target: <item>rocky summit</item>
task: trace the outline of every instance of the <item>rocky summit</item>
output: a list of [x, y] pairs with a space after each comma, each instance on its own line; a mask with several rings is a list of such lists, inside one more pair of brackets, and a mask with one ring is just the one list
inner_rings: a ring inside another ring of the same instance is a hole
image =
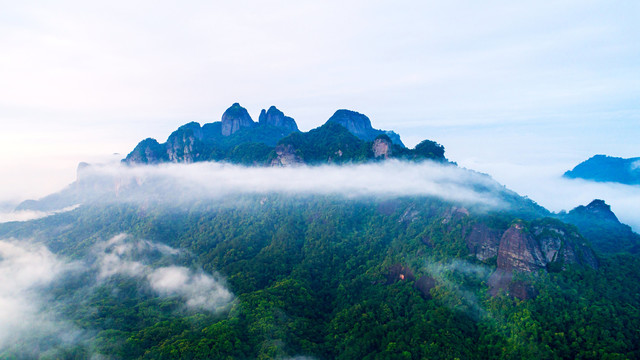
[[394, 144], [404, 146], [399, 137], [394, 131], [386, 131], [375, 129], [372, 127], [370, 119], [366, 115], [350, 110], [341, 109], [336, 111], [328, 120], [327, 122], [331, 122], [339, 124], [343, 126], [360, 139], [367, 141], [372, 141], [380, 135], [384, 134], [388, 136]]
[[359, 163], [371, 161], [379, 161], [392, 158], [412, 161], [431, 160], [445, 162], [444, 147], [430, 140], [425, 140], [412, 149], [407, 149], [396, 132], [374, 129], [368, 116], [349, 110], [337, 110], [324, 125], [306, 132], [300, 132], [295, 120], [274, 106], [261, 110], [258, 122], [254, 122], [246, 109], [236, 102], [224, 112], [220, 121], [201, 125], [194, 121], [181, 126], [169, 136], [165, 144], [151, 138], [141, 141], [122, 162], [129, 164], [156, 164], [165, 162], [186, 163], [205, 161], [220, 161], [245, 165], [275, 166], [312, 165], [331, 163], [338, 164]]

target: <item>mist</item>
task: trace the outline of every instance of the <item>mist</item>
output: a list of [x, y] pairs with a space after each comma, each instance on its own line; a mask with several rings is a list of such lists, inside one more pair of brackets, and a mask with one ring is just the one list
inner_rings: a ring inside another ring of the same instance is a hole
[[102, 199], [123, 201], [146, 202], [153, 200], [180, 202], [217, 198], [234, 194], [265, 194], [269, 193], [339, 195], [351, 198], [375, 196], [432, 196], [450, 201], [494, 207], [505, 206], [499, 196], [506, 190], [488, 176], [446, 164], [430, 162], [412, 163], [391, 160], [378, 163], [341, 166], [330, 165], [277, 168], [273, 167], [247, 167], [221, 163], [207, 162], [191, 164], [166, 164], [153, 166], [100, 165], [88, 167], [79, 174], [78, 189], [85, 193], [84, 198], [90, 198], [101, 191], [115, 192], [115, 197], [103, 196]]
[[46, 293], [45, 289], [58, 279], [68, 274], [83, 269], [79, 264], [62, 261], [42, 245], [12, 239], [8, 240], [0, 240], [0, 295], [0, 352], [17, 346], [23, 349], [32, 349], [31, 356], [49, 349], [74, 343], [83, 332], [61, 317], [55, 310]]
[[608, 204], [621, 222], [630, 225], [635, 232], [640, 232], [640, 186], [606, 182], [597, 182], [579, 179], [570, 179], [562, 177], [563, 172], [573, 167], [565, 162], [542, 163], [534, 164], [503, 163], [475, 163], [471, 165], [475, 168], [481, 168], [506, 186], [522, 195], [527, 196], [546, 208], [554, 212], [567, 211], [581, 205], [586, 205], [595, 199], [602, 199]]
[[[157, 297], [171, 297], [179, 300], [183, 310], [194, 312], [202, 311], [216, 312], [225, 310], [234, 298], [221, 275], [175, 265], [180, 251], [165, 245], [145, 240], [136, 239], [126, 234], [119, 234], [106, 241], [96, 243], [84, 261], [71, 261], [54, 254], [44, 245], [25, 240], [11, 239], [0, 240], [0, 320], [0, 355], [5, 351], [29, 357], [36, 357], [45, 353], [56, 355], [57, 351], [77, 345], [87, 346], [87, 337], [98, 329], [80, 328], [62, 313], [60, 309], [87, 306], [83, 300], [115, 275], [137, 278], [139, 290], [150, 289]], [[62, 297], [52, 295], [60, 285], [66, 289]]]
[[166, 261], [167, 256], [178, 255], [180, 251], [165, 245], [155, 243], [145, 240], [137, 240], [125, 234], [119, 234], [104, 242], [99, 243], [94, 246], [94, 254], [97, 255], [98, 279], [104, 280], [116, 275], [124, 275], [139, 278], [159, 295], [164, 297], [175, 296], [182, 298], [187, 308], [193, 310], [220, 311], [232, 302], [233, 295], [226, 287], [223, 279], [218, 273], [208, 274], [199, 269], [195, 271], [185, 267], [173, 265], [165, 266], [152, 266], [149, 262], [149, 258], [154, 258]]

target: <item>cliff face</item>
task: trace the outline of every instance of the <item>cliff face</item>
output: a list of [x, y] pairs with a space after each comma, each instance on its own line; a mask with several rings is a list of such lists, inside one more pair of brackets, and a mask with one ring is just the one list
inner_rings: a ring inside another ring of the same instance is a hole
[[271, 166], [289, 166], [302, 165], [304, 162], [296, 152], [295, 148], [291, 145], [279, 145], [275, 148], [276, 156], [271, 162]]
[[530, 230], [526, 229], [524, 225], [517, 223], [513, 225], [502, 235], [497, 256], [497, 268], [505, 271], [520, 270], [518, 271], [532, 272], [542, 269], [553, 271], [558, 271], [568, 264], [575, 264], [595, 268], [599, 267], [595, 255], [583, 237], [576, 231], [558, 221], [548, 219], [530, 224]]
[[259, 118], [259, 124], [277, 127], [283, 129], [288, 133], [290, 133], [298, 130], [297, 124], [293, 118], [283, 115], [285, 114], [274, 106], [272, 106], [267, 110], [262, 109]]
[[478, 224], [474, 224], [467, 238], [467, 245], [469, 252], [475, 256], [479, 260], [484, 261], [497, 256], [502, 232], [498, 230], [490, 228], [484, 224], [480, 223]]
[[373, 153], [375, 158], [383, 157], [384, 159], [389, 158], [392, 154], [392, 144], [388, 137], [386, 138], [380, 137], [376, 138], [372, 146]]
[[497, 260], [497, 268], [507, 271], [516, 270], [528, 272], [536, 271], [545, 267], [546, 263], [540, 248], [533, 236], [524, 230], [522, 224], [514, 224], [504, 233], [500, 241]]
[[229, 136], [233, 134], [239, 130], [243, 128], [251, 127], [256, 126], [254, 122], [251, 118], [246, 109], [241, 106], [237, 103], [235, 103], [223, 113], [222, 118], [222, 123], [221, 132], [223, 136]]

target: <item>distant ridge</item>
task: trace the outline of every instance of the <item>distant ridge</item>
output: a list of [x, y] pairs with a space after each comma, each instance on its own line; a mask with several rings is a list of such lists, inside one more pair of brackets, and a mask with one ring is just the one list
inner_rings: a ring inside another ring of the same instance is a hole
[[564, 177], [569, 178], [577, 178], [599, 182], [615, 182], [630, 185], [640, 185], [640, 157], [632, 158], [622, 158], [603, 155], [596, 155], [579, 164], [571, 170], [565, 172]]

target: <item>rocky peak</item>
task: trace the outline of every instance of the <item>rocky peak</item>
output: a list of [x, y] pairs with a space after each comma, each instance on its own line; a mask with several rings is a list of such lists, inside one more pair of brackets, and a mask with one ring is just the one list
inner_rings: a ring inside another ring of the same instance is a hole
[[262, 109], [259, 118], [259, 124], [264, 125], [268, 125], [277, 127], [282, 128], [289, 132], [299, 131], [297, 125], [294, 119], [290, 117], [283, 115], [285, 114], [274, 106], [272, 106], [267, 110]]
[[242, 128], [255, 126], [255, 124], [246, 109], [239, 105], [239, 103], [235, 103], [222, 114], [222, 120], [221, 131], [223, 136], [229, 136]]
[[374, 130], [371, 125], [371, 121], [366, 115], [350, 110], [340, 109], [335, 112], [327, 122], [333, 122], [342, 125], [359, 138], [370, 141], [371, 134]]
[[595, 216], [604, 219], [616, 222], [619, 222], [615, 214], [611, 211], [611, 207], [603, 200], [595, 199], [590, 203], [583, 209], [587, 214]]
[[375, 129], [372, 127], [370, 119], [365, 115], [354, 111], [343, 109], [339, 109], [329, 119], [326, 123], [336, 123], [344, 127], [357, 137], [365, 141], [374, 141], [379, 135], [384, 134], [394, 143], [404, 147], [399, 137], [396, 133]]
[[165, 147], [152, 138], [147, 138], [139, 143], [134, 149], [123, 161], [130, 164], [134, 163], [153, 164], [160, 163], [168, 160]]

